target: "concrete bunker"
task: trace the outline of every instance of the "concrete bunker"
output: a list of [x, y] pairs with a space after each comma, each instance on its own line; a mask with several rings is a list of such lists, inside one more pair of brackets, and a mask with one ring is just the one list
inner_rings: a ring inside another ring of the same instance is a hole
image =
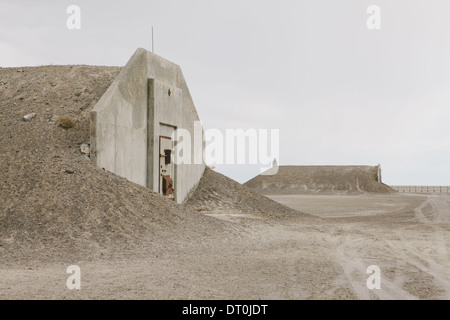
[[374, 193], [391, 193], [396, 191], [382, 182], [381, 171], [381, 167], [379, 164], [375, 166], [363, 165], [353, 165], [323, 166], [319, 165], [311, 166], [298, 165], [282, 166], [276, 166], [274, 162], [274, 167], [244, 183], [244, 185], [261, 194], [268, 195], [282, 194], [287, 195], [316, 194], [351, 194]]
[[[177, 164], [174, 148], [177, 142], [174, 138], [174, 132], [178, 129], [186, 129], [191, 135], [191, 145], [194, 145], [194, 130], [198, 134], [199, 118], [180, 67], [144, 49], [137, 49], [126, 65], [92, 110], [90, 114], [91, 158], [98, 166], [150, 189], [178, 202], [182, 203], [190, 192], [195, 188], [204, 172], [205, 166], [204, 162], [194, 164], [194, 148], [190, 148], [192, 162]], [[204, 140], [203, 131], [200, 127], [202, 144]]]

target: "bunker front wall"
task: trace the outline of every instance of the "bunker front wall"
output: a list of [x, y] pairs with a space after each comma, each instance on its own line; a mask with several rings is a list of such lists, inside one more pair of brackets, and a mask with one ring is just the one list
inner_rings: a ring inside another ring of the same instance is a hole
[[[98, 166], [159, 193], [159, 140], [161, 135], [171, 137], [173, 131], [179, 128], [187, 130], [191, 136], [191, 146], [194, 146], [194, 121], [200, 121], [183, 75], [179, 66], [143, 49], [138, 49], [131, 58], [91, 112], [91, 158]], [[205, 169], [204, 162], [194, 164], [194, 148], [191, 148], [191, 162], [175, 165], [174, 179], [175, 199], [178, 203], [182, 202], [199, 181]], [[203, 142], [203, 130], [201, 130], [201, 139]]]

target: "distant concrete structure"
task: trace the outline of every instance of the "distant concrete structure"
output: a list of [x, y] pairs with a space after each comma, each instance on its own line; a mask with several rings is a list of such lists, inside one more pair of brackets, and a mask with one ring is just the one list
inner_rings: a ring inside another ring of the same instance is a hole
[[[137, 49], [126, 65], [90, 113], [91, 158], [98, 166], [114, 173], [181, 203], [198, 183], [205, 169], [203, 158], [200, 164], [175, 164], [173, 132], [178, 129], [186, 129], [191, 135], [191, 145], [194, 145], [194, 130], [199, 130], [194, 124], [199, 118], [180, 67], [144, 49]], [[194, 163], [194, 148], [191, 148], [191, 163]], [[203, 130], [200, 125], [200, 136], [204, 142]]]
[[278, 163], [276, 159], [274, 159], [272, 163], [272, 167], [260, 174], [263, 175], [274, 175], [278, 173], [279, 168]]
[[350, 194], [373, 193], [392, 193], [396, 191], [381, 182], [381, 170], [380, 165], [374, 166], [308, 166], [280, 166], [274, 161], [274, 167], [244, 183], [244, 185], [259, 193], [267, 195], [277, 195], [282, 194], [286, 195], [305, 194]]
[[398, 192], [403, 193], [450, 193], [450, 186], [390, 186], [390, 187]]
[[379, 163], [377, 166], [377, 181], [380, 183], [382, 183], [381, 166]]

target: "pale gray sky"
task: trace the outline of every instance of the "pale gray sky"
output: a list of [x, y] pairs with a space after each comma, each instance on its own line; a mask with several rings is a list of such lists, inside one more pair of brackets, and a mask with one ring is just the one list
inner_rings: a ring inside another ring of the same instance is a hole
[[[280, 128], [280, 165], [332, 164], [336, 165], [355, 164], [382, 165], [384, 182], [388, 184], [450, 185], [450, 18], [450, 2], [446, 0], [372, 0], [256, 1], [244, 0], [210, 1], [143, 1], [131, 0], [114, 3], [110, 1], [0, 1], [0, 67], [55, 64], [124, 65], [138, 47], [151, 48], [150, 29], [155, 27], [155, 50], [157, 54], [181, 66], [204, 127], [224, 130], [228, 128]], [[219, 166], [218, 170], [243, 183], [259, 172], [255, 166]], [[66, 9], [70, 4], [81, 7], [81, 30], [68, 30]], [[378, 5], [381, 9], [381, 30], [367, 30], [368, 5]]]

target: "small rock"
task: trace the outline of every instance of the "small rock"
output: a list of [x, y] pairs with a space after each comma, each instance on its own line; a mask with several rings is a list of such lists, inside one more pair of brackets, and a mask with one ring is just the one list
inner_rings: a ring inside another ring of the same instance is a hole
[[49, 105], [49, 102], [44, 103], [47, 105]]
[[61, 104], [61, 108], [64, 108], [66, 106], [62, 105]]
[[29, 121], [35, 117], [36, 115], [36, 113], [30, 113], [32, 114], [28, 114], [23, 117], [24, 122], [25, 121]]
[[88, 144], [82, 144], [80, 147], [80, 149], [82, 153], [88, 155], [86, 154], [90, 154], [90, 148]]
[[17, 72], [25, 72], [21, 69], [18, 69]]
[[73, 174], [74, 172], [74, 170], [70, 168], [68, 168], [64, 171], [69, 174]]

